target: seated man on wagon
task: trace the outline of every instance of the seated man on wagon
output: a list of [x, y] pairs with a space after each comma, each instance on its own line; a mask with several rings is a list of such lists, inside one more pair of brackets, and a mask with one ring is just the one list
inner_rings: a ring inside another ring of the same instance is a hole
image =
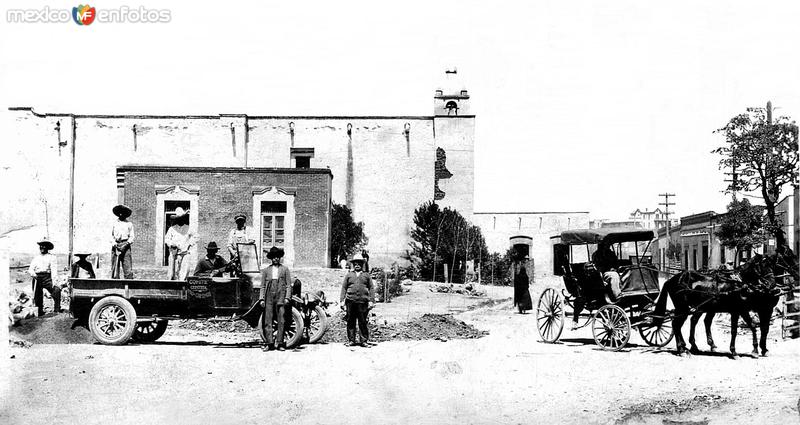
[[610, 287], [613, 300], [617, 300], [621, 294], [620, 285], [620, 275], [617, 270], [618, 264], [618, 258], [609, 244], [600, 241], [597, 249], [592, 256], [592, 261], [597, 269], [601, 273], [605, 285]]

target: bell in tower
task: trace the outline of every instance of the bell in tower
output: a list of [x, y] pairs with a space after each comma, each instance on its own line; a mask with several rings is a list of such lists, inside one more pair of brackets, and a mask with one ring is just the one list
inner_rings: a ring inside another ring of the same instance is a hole
[[454, 68], [445, 71], [445, 79], [442, 85], [435, 91], [434, 102], [434, 116], [451, 116], [470, 115], [469, 100], [469, 96], [467, 90], [458, 77], [457, 70]]

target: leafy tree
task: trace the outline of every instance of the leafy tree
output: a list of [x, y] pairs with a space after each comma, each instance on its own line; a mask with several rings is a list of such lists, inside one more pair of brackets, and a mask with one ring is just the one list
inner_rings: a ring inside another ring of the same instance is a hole
[[738, 266], [738, 261], [740, 252], [749, 250], [765, 241], [767, 237], [764, 227], [764, 207], [751, 205], [747, 199], [738, 200], [734, 198], [732, 202], [728, 205], [728, 212], [721, 219], [718, 230], [714, 233], [719, 238], [723, 246], [735, 249], [735, 261]]
[[368, 242], [368, 238], [364, 233], [363, 229], [364, 225], [363, 222], [355, 222], [352, 216], [352, 211], [345, 205], [333, 203], [331, 211], [332, 241], [331, 239], [331, 265], [334, 267], [338, 266], [338, 261], [340, 257], [346, 257], [352, 255], [358, 250], [362, 249]]
[[759, 190], [764, 202], [768, 221], [766, 230], [776, 237], [778, 247], [783, 247], [787, 242], [781, 227], [780, 218], [776, 216], [775, 208], [780, 199], [781, 190], [785, 184], [798, 184], [798, 125], [787, 117], [780, 117], [773, 121], [770, 104], [765, 108], [748, 108], [746, 113], [735, 116], [723, 127], [715, 131], [726, 136], [726, 144], [712, 151], [723, 156], [719, 167], [731, 169], [734, 174], [731, 184], [726, 188], [726, 192], [734, 193], [738, 191], [750, 192]]
[[466, 263], [488, 257], [488, 252], [483, 236], [479, 227], [472, 224], [457, 211], [449, 208], [440, 208], [438, 204], [430, 201], [421, 205], [415, 210], [413, 219], [414, 227], [411, 231], [412, 240], [410, 257], [415, 257], [419, 259], [421, 276], [425, 279], [436, 280], [444, 280], [444, 266], [446, 263], [454, 281], [461, 280], [466, 272]]
[[680, 261], [682, 254], [682, 244], [679, 242], [674, 242], [670, 239], [667, 249], [666, 254], [668, 259], [672, 259]]

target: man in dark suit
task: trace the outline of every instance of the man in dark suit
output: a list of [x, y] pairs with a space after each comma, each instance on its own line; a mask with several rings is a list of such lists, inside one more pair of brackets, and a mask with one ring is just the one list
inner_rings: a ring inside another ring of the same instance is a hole
[[[291, 305], [289, 301], [291, 294], [291, 285], [293, 281], [290, 275], [290, 270], [285, 266], [281, 264], [281, 260], [284, 255], [284, 249], [273, 246], [267, 254], [267, 259], [271, 260], [271, 264], [265, 268], [261, 270], [261, 299], [265, 302], [262, 320], [267, 343], [263, 351], [271, 350], [275, 348], [279, 351], [285, 351], [284, 330], [287, 314], [291, 313]], [[276, 315], [277, 322], [277, 330], [275, 338], [273, 338], [273, 319]]]

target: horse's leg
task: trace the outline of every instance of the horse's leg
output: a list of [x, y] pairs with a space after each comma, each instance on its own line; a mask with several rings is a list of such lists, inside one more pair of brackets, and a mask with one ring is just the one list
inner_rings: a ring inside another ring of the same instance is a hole
[[687, 352], [686, 345], [685, 341], [682, 334], [682, 327], [685, 321], [688, 314], [687, 312], [679, 312], [674, 316], [673, 321], [673, 329], [675, 337], [677, 350], [678, 355], [682, 355], [683, 353]]
[[698, 353], [700, 351], [696, 345], [695, 338], [695, 328], [701, 316], [702, 312], [696, 311], [691, 315], [690, 322], [690, 337], [689, 335], [690, 351], [692, 353]]
[[752, 334], [753, 351], [752, 352], [753, 356], [756, 357], [758, 356], [758, 340], [755, 327], [752, 321], [749, 311], [742, 311], [741, 315], [746, 324], [750, 330]]
[[766, 347], [767, 338], [770, 327], [770, 323], [772, 315], [772, 306], [768, 309], [764, 309], [759, 312], [759, 317], [761, 334], [760, 343], [761, 351], [761, 355], [764, 357], [768, 356], [768, 351]]
[[710, 351], [714, 352], [717, 348], [713, 340], [711, 328], [712, 323], [715, 316], [715, 312], [707, 312], [705, 316], [704, 322], [707, 339], [707, 342], [710, 348]]
[[731, 330], [730, 353], [733, 359], [737, 356], [735, 343], [738, 329], [738, 325], [739, 313], [737, 312], [730, 312], [731, 320]]

